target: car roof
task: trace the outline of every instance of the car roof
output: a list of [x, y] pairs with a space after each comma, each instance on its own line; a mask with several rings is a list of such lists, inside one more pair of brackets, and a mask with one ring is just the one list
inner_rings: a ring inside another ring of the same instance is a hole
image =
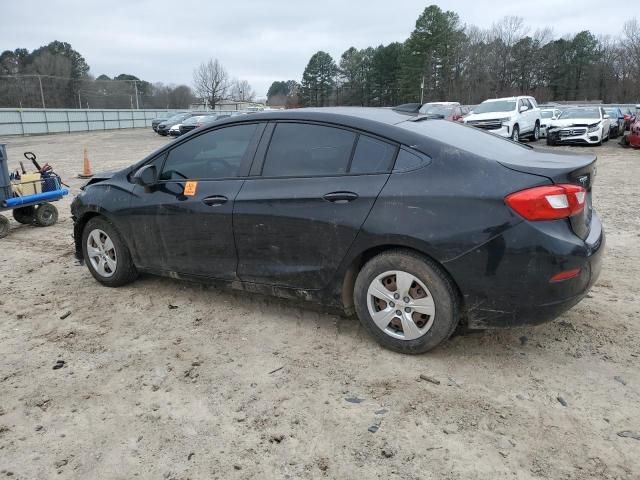
[[[329, 124], [363, 131], [363, 132], [422, 150], [424, 145], [434, 142], [427, 135], [396, 126], [403, 122], [423, 119], [424, 117], [400, 113], [388, 108], [368, 107], [316, 107], [296, 109], [267, 111], [251, 113], [244, 115], [233, 116], [208, 124], [206, 128], [197, 129], [199, 134], [211, 129], [218, 128], [223, 125], [237, 125], [259, 121], [282, 121], [315, 122]], [[185, 139], [196, 133], [195, 129], [181, 137]], [[445, 121], [443, 120], [428, 120], [432, 121]]]
[[441, 101], [443, 102], [434, 101], [436, 102], [428, 102], [422, 105], [461, 105], [459, 104], [461, 103], [457, 102]]
[[412, 115], [391, 109], [378, 107], [312, 107], [306, 108], [250, 113], [241, 117], [267, 119], [298, 120], [309, 120], [328, 121], [332, 123], [339, 123], [352, 126], [361, 122], [376, 122], [384, 124], [395, 125], [415, 117]]

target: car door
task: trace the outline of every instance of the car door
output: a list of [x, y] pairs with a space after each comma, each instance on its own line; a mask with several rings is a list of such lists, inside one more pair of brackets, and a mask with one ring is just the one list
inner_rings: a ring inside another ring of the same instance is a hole
[[527, 110], [521, 114], [523, 118], [523, 127], [520, 131], [526, 132], [530, 132], [534, 129], [535, 123], [533, 119], [535, 115], [533, 108], [530, 102], [525, 98], [520, 100], [523, 106], [527, 107]]
[[216, 128], [187, 138], [170, 149], [164, 156], [157, 183], [150, 187], [135, 186], [129, 211], [136, 263], [144, 269], [210, 277], [222, 279], [235, 279], [237, 256], [234, 241], [232, 223], [233, 203], [248, 172], [253, 153], [264, 124], [254, 123], [243, 123]]
[[322, 124], [298, 122], [279, 122], [267, 128], [252, 170], [257, 176], [246, 180], [236, 199], [234, 211], [234, 229], [239, 259], [238, 276], [243, 281], [306, 289], [320, 289], [327, 285], [353, 242], [387, 179], [397, 152], [397, 145], [347, 129]]

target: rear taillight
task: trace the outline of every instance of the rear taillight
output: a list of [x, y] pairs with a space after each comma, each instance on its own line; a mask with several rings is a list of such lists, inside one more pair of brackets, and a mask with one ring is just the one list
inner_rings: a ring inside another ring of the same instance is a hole
[[580, 186], [569, 184], [561, 184], [557, 185], [536, 187], [521, 191], [508, 195], [505, 199], [506, 204], [527, 220], [534, 221], [562, 219], [579, 214], [584, 208], [586, 196], [586, 190]]

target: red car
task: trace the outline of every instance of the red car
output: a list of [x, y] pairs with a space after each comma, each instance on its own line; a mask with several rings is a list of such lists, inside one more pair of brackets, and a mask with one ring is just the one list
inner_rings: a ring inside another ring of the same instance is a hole
[[[637, 116], [637, 114], [633, 112], [631, 108], [625, 108], [627, 109], [622, 109], [624, 117], [624, 129], [625, 131], [630, 129], [632, 123], [636, 120]], [[638, 107], [636, 107], [637, 111]]]
[[419, 114], [432, 118], [439, 118], [454, 121], [462, 122], [464, 116], [469, 113], [468, 107], [460, 105], [458, 102], [432, 102], [423, 104], [419, 110]]
[[625, 146], [629, 146], [635, 148], [640, 148], [640, 116], [635, 116], [632, 121], [630, 128], [630, 133], [622, 138], [620, 143]]

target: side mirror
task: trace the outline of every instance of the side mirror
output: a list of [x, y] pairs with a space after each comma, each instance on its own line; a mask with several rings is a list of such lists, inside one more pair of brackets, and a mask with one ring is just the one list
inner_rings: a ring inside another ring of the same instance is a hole
[[528, 110], [529, 108], [526, 106], [521, 106], [519, 110], [520, 112], [524, 112]]
[[145, 165], [135, 172], [132, 178], [134, 183], [141, 186], [145, 187], [153, 185], [157, 182], [157, 170], [155, 165]]

